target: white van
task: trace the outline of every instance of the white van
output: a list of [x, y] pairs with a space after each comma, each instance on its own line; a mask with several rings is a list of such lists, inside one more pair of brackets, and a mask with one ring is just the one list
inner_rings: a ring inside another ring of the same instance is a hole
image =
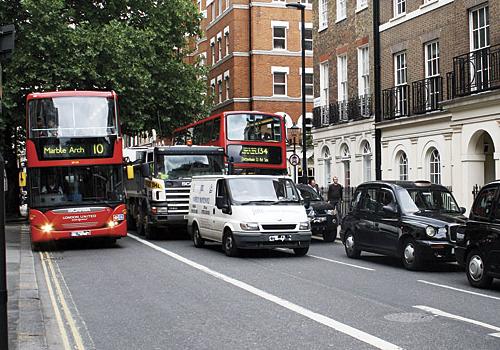
[[304, 256], [308, 251], [311, 238], [310, 226], [305, 209], [301, 203], [299, 193], [290, 177], [280, 176], [252, 175], [214, 175], [212, 176], [196, 176], [192, 178], [189, 205], [189, 213], [186, 217], [188, 222], [188, 230], [196, 247], [202, 247], [206, 241], [221, 242], [227, 256], [237, 256], [239, 249], [257, 249], [292, 248], [297, 256]]

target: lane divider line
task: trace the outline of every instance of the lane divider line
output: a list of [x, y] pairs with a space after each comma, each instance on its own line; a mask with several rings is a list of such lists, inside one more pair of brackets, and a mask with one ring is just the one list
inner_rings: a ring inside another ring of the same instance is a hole
[[59, 309], [54, 295], [54, 291], [50, 280], [48, 271], [44, 257], [43, 253], [41, 252], [39, 253], [43, 271], [49, 294], [58, 327], [61, 334], [63, 345], [66, 350], [71, 350], [69, 342], [67, 333], [62, 320], [61, 314]]
[[369, 268], [357, 265], [344, 262], [330, 259], [318, 256], [308, 254], [307, 256], [317, 259], [323, 260], [334, 263], [348, 266], [368, 271], [375, 271], [375, 269], [371, 268]]
[[[52, 274], [53, 279], [60, 302], [65, 316], [69, 326], [75, 342], [76, 349], [81, 350], [85, 349], [83, 342], [75, 321], [68, 306], [60, 285], [59, 281], [56, 274], [51, 260], [47, 259], [49, 268]], [[46, 253], [48, 258], [49, 258], [48, 252]]]
[[285, 308], [319, 323], [359, 340], [376, 348], [390, 350], [403, 348], [377, 337], [323, 315], [312, 311], [303, 307], [252, 286], [244, 282], [235, 279], [204, 266], [184, 257], [131, 234], [128, 234], [129, 237], [153, 249], [216, 278], [248, 292]]
[[[419, 305], [418, 305], [412, 307], [422, 310], [432, 314], [436, 316], [440, 316], [460, 321], [472, 324], [495, 331], [496, 332], [500, 332], [500, 327], [494, 326], [483, 322], [460, 316], [445, 312], [441, 310], [426, 306]], [[493, 333], [489, 336], [499, 337], [498, 333]]]
[[496, 300], [500, 300], [500, 297], [497, 297], [486, 294], [476, 292], [458, 288], [440, 284], [435, 283], [423, 280], [417, 280], [418, 282], [443, 288], [444, 288], [469, 294], [479, 296]]

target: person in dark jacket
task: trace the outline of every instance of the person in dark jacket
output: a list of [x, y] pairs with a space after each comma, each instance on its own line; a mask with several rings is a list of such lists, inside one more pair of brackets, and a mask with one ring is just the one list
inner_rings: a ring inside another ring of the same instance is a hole
[[317, 183], [316, 183], [314, 178], [313, 178], [309, 180], [309, 186], [318, 194], [320, 194], [320, 189]]
[[340, 208], [338, 204], [342, 202], [343, 194], [343, 189], [342, 185], [338, 183], [338, 179], [335, 175], [335, 177], [333, 177], [333, 183], [329, 185], [327, 197], [328, 201], [329, 201], [337, 212], [338, 216], [340, 213]]

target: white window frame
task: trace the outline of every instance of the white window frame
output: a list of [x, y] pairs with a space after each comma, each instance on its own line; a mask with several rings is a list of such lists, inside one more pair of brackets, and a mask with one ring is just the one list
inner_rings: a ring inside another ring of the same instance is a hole
[[406, 152], [402, 151], [399, 154], [398, 158], [399, 180], [403, 181], [407, 181], [409, 177], [408, 176], [408, 158]]
[[[313, 24], [309, 22], [308, 22], [304, 24], [305, 28], [305, 31], [310, 31], [311, 35], [311, 39], [305, 39], [305, 42], [311, 42], [311, 50], [306, 49], [306, 52], [312, 53], [313, 49], [313, 36], [312, 34]], [[302, 30], [301, 23], [299, 23], [299, 32]]]
[[213, 79], [210, 81], [211, 91], [211, 98], [213, 102], [215, 99], [215, 89], [216, 81], [217, 80]]
[[346, 120], [348, 116], [347, 113], [348, 91], [348, 81], [347, 54], [337, 56], [337, 99], [339, 111], [339, 116], [340, 120]]
[[369, 181], [371, 181], [371, 177], [372, 157], [372, 152], [371, 147], [368, 141], [365, 141], [362, 152], [363, 158], [363, 180], [364, 182]]
[[[273, 96], [287, 96], [288, 91], [287, 88], [288, 77], [289, 71], [289, 67], [280, 67], [273, 66], [271, 69], [273, 77]], [[275, 73], [284, 74], [285, 80], [284, 84], [285, 92], [284, 94], [275, 94], [275, 85], [279, 85], [283, 85], [283, 83], [279, 83], [277, 84], [275, 81]]]
[[223, 57], [222, 52], [222, 34], [220, 31], [217, 35], [218, 54], [218, 60], [219, 62], [222, 58]]
[[[310, 97], [314, 96], [314, 75], [313, 68], [310, 68], [306, 67], [305, 70], [305, 74], [309, 76], [312, 76], [312, 82], [308, 84], [307, 81], [305, 86], [307, 91], [308, 86], [310, 89], [311, 87], [311, 94], [308, 94], [306, 93], [306, 96]], [[302, 80], [302, 70], [303, 69], [299, 68], [299, 77], [300, 75]], [[302, 84], [302, 81], [301, 82]]]
[[424, 48], [425, 70], [425, 78], [428, 79], [426, 85], [425, 94], [426, 92], [426, 109], [430, 110], [436, 106], [439, 100], [439, 95], [442, 93], [439, 79], [436, 78], [440, 76], [440, 54], [439, 41], [435, 40], [425, 44]]
[[[491, 46], [489, 8], [488, 3], [469, 10], [469, 19], [470, 53], [471, 62], [470, 67], [471, 90], [478, 90], [478, 84], [481, 89], [485, 86], [484, 82], [490, 83], [491, 65], [488, 55], [484, 56], [475, 54], [475, 52], [487, 48]], [[484, 16], [484, 25], [479, 27], [479, 17], [482, 13]], [[476, 28], [474, 21], [474, 13], [477, 13], [478, 19], [478, 25]], [[482, 32], [484, 35], [484, 42], [482, 42], [481, 37]], [[474, 38], [477, 32], [477, 40]]]
[[336, 0], [336, 22], [339, 22], [347, 18], [347, 0]]
[[368, 0], [357, 0], [356, 5], [356, 12], [360, 11], [368, 7]]
[[230, 92], [230, 76], [229, 71], [225, 71], [223, 76], [224, 78], [225, 84], [225, 88], [226, 100], [229, 100]]
[[207, 54], [206, 52], [203, 52], [199, 54], [199, 62], [200, 66], [206, 66]]
[[218, 103], [222, 103], [223, 101], [222, 90], [222, 75], [219, 75], [217, 78], [217, 87]]
[[212, 38], [210, 41], [211, 53], [211, 58], [212, 60], [211, 64], [214, 65], [216, 63], [215, 58], [215, 38]]
[[[289, 22], [283, 21], [271, 21], [272, 33], [272, 46], [273, 50], [280, 51], [286, 51], [287, 49], [287, 35], [289, 27]], [[284, 37], [275, 37], [275, 32], [274, 32], [276, 28], [280, 28], [284, 29]], [[275, 45], [275, 40], [284, 40], [284, 48], [276, 48]]]
[[230, 53], [229, 39], [229, 35], [230, 31], [229, 30], [229, 26], [228, 26], [226, 27], [225, 27], [223, 32], [224, 34], [225, 46], [226, 54], [224, 55], [228, 56]]
[[369, 49], [368, 45], [364, 45], [366, 46], [358, 47], [358, 96], [365, 96], [370, 95], [370, 80]]
[[218, 15], [219, 17], [222, 13], [222, 0], [218, 0]]
[[318, 0], [318, 8], [319, 20], [318, 31], [321, 31], [327, 28], [328, 28], [328, 0]]
[[211, 4], [211, 22], [215, 21], [216, 17], [216, 8], [214, 0]]
[[329, 65], [329, 61], [325, 61], [320, 63], [320, 96], [321, 116], [322, 124], [325, 125], [329, 124]]
[[393, 17], [397, 17], [405, 15], [407, 7], [406, 0], [393, 0]]
[[441, 184], [441, 156], [439, 152], [435, 147], [430, 154], [429, 159], [429, 178], [432, 183]]
[[[394, 63], [394, 77], [395, 87], [406, 86], [407, 84], [407, 68], [406, 51], [402, 51], [393, 55]], [[396, 90], [396, 101], [397, 107], [396, 116], [406, 115], [410, 112], [406, 109], [410, 107], [406, 103], [409, 97], [407, 89], [402, 88]]]

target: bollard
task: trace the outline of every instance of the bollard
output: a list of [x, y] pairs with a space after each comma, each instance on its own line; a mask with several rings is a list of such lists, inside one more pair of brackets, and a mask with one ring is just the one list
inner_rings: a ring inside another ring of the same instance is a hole
[[4, 177], [5, 164], [2, 156], [0, 153], [0, 349], [8, 349], [8, 331], [7, 308], [7, 297], [6, 274], [6, 255], [5, 232], [5, 200], [6, 180]]

